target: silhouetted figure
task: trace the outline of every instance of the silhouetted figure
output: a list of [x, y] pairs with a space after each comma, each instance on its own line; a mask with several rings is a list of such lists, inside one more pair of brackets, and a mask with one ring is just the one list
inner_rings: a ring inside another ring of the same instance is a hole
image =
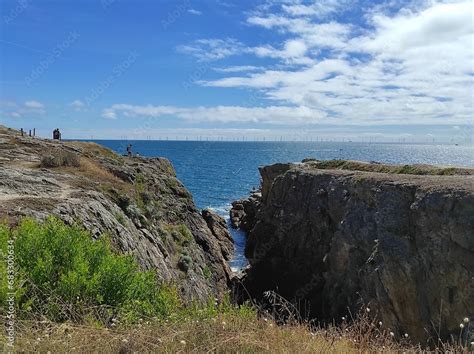
[[20, 130], [21, 136], [24, 136], [24, 131], [22, 127]]
[[127, 153], [128, 157], [132, 157], [132, 144], [129, 144], [127, 147]]
[[61, 140], [61, 134], [59, 129], [57, 127], [53, 132], [53, 140]]

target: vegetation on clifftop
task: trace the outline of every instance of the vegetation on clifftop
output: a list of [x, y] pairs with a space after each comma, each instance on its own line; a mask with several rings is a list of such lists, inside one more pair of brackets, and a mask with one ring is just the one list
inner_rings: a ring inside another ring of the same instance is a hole
[[370, 163], [358, 161], [344, 160], [319, 160], [308, 159], [303, 160], [308, 166], [319, 169], [334, 169], [354, 171], [374, 172], [381, 173], [420, 175], [471, 175], [474, 173], [472, 169], [459, 167], [440, 167], [429, 165], [418, 164], [406, 165], [396, 165], [377, 163]]

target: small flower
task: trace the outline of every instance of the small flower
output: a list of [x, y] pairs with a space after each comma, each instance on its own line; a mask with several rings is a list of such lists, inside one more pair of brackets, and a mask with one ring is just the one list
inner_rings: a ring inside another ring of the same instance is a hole
[[410, 336], [406, 333], [404, 334], [405, 338], [408, 338]]
[[343, 321], [347, 320], [346, 319], [343, 315], [342, 320]]
[[366, 310], [369, 314], [370, 311], [370, 308], [367, 307]]
[[464, 328], [464, 324], [462, 323], [458, 326], [462, 329]]
[[474, 341], [470, 343], [472, 349], [473, 348], [474, 349]]
[[264, 321], [267, 322], [269, 320], [266, 318], [264, 318]]
[[393, 337], [395, 336], [394, 332], [390, 332], [390, 336]]
[[382, 321], [380, 321], [378, 322], [379, 326], [382, 326], [383, 325]]
[[469, 318], [467, 317], [465, 317], [463, 321], [463, 322], [467, 324], [468, 322], [469, 324]]
[[222, 321], [222, 325], [225, 326], [226, 324], [226, 322], [224, 321]]
[[186, 341], [185, 340], [181, 340], [180, 343], [180, 344], [185, 345], [186, 345]]

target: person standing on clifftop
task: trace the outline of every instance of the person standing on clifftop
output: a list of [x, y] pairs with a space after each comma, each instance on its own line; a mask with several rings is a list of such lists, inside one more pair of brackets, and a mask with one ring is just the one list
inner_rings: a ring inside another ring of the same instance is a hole
[[129, 144], [127, 147], [127, 153], [128, 157], [132, 157], [132, 144]]
[[61, 134], [59, 128], [55, 128], [57, 129], [53, 130], [53, 140], [61, 140]]

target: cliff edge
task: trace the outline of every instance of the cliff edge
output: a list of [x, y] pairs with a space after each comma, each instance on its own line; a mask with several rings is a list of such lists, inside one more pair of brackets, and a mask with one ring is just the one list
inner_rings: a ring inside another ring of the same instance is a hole
[[446, 337], [453, 333], [459, 334], [459, 325], [464, 317], [474, 318], [474, 169], [439, 168], [430, 166], [404, 166], [372, 164], [349, 161], [308, 161], [299, 164], [278, 164], [261, 168], [262, 184], [260, 198], [255, 198], [253, 215], [245, 220], [245, 227], [249, 229], [246, 254], [251, 265], [242, 281], [246, 291], [258, 299], [265, 290], [274, 290], [286, 298], [299, 304], [301, 310], [320, 321], [336, 321], [365, 305], [389, 329], [399, 335], [408, 334], [414, 341], [424, 341], [431, 337]]
[[196, 208], [190, 194], [179, 181], [170, 162], [162, 158], [123, 157], [97, 144], [82, 142], [61, 142], [22, 136], [18, 131], [0, 126], [0, 220], [14, 225], [21, 217], [28, 216], [42, 220], [52, 214], [69, 224], [78, 223], [91, 232], [94, 237], [109, 236], [114, 246], [122, 252], [134, 255], [144, 269], [154, 269], [160, 281], [176, 284], [185, 300], [206, 300], [210, 297], [222, 297], [227, 290], [231, 275], [227, 260], [233, 250], [232, 240], [226, 229], [219, 226], [224, 222], [220, 217], [209, 211], [204, 212], [205, 219]]

